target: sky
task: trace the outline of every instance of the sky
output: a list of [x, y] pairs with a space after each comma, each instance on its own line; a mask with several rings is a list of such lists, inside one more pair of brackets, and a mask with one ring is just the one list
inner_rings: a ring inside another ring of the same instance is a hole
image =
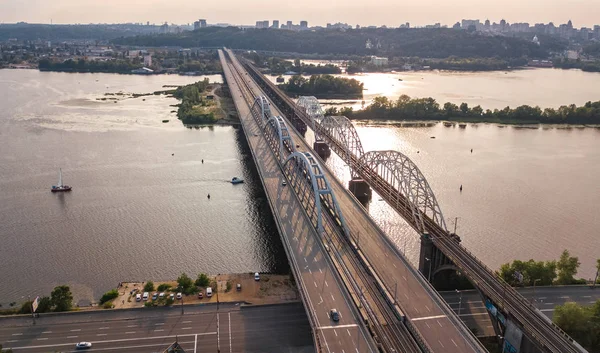
[[209, 23], [253, 24], [258, 20], [279, 20], [283, 22], [290, 20], [297, 24], [300, 20], [307, 20], [310, 26], [339, 22], [344, 22], [354, 25], [385, 25], [395, 27], [409, 21], [413, 27], [439, 22], [449, 26], [462, 19], [489, 19], [495, 23], [504, 18], [510, 23], [518, 22], [562, 24], [572, 19], [574, 27], [590, 27], [600, 23], [600, 0], [401, 0], [331, 0], [327, 1], [319, 0], [288, 1], [276, 0], [226, 0], [218, 1], [196, 0], [0, 0], [0, 23], [12, 23], [22, 21], [32, 23], [121, 23], [129, 22], [156, 23], [166, 22], [179, 24], [190, 23], [201, 18], [206, 19]]

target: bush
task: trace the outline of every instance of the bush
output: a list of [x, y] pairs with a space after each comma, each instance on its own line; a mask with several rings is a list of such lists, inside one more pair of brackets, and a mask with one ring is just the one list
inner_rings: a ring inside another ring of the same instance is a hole
[[171, 287], [171, 285], [167, 284], [160, 284], [157, 289], [158, 291], [163, 292], [169, 290]]
[[166, 300], [164, 305], [167, 306], [172, 306], [174, 303], [174, 299], [173, 299], [169, 297]]
[[208, 276], [206, 274], [202, 273], [200, 273], [197, 278], [195, 282], [195, 285], [198, 287], [206, 287], [210, 284], [210, 280]]
[[111, 309], [113, 307], [113, 303], [109, 301], [107, 301], [103, 303], [103, 308], [106, 309]]
[[154, 283], [152, 281], [148, 281], [144, 286], [144, 292], [150, 292], [154, 291]]
[[232, 287], [232, 283], [229, 281], [227, 281], [226, 284], [226, 292], [227, 292], [231, 291]]
[[31, 313], [31, 309], [32, 301], [25, 301], [27, 302], [23, 303], [19, 311], [20, 314], [29, 314]]
[[105, 293], [104, 293], [100, 300], [100, 304], [104, 304], [118, 297], [119, 295], [118, 291], [117, 289], [113, 289], [109, 291]]

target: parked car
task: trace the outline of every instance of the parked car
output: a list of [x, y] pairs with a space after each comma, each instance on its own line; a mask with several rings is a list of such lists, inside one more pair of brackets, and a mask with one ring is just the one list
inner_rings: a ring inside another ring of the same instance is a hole
[[254, 277], [255, 281], [259, 281], [260, 280], [260, 276], [258, 272], [257, 271], [254, 275]]
[[237, 291], [241, 291], [242, 288], [240, 283], [237, 283], [236, 288]]
[[206, 294], [207, 298], [213, 297], [212, 296], [213, 292], [211, 287], [207, 287], [206, 290]]
[[88, 342], [78, 342], [75, 347], [77, 350], [84, 349], [88, 349], [92, 347], [92, 343]]
[[179, 300], [183, 299], [182, 298], [182, 294], [180, 291], [178, 294], [177, 292], [176, 298]]
[[174, 300], [175, 296], [172, 292], [169, 296], [170, 299], [173, 300]]
[[140, 302], [142, 299], [142, 298], [141, 294], [137, 293], [139, 294], [136, 294], [136, 302]]
[[164, 298], [165, 294], [166, 293], [162, 292], [159, 294], [159, 298]]
[[158, 296], [158, 293], [154, 292], [156, 293], [153, 293], [152, 298], [152, 300], [157, 300]]
[[339, 314], [337, 310], [337, 309], [334, 308], [330, 310], [330, 316], [333, 321], [338, 322], [340, 318]]
[[203, 293], [204, 292], [200, 291], [198, 293], [198, 298], [201, 299], [203, 298]]
[[149, 297], [149, 293], [148, 292], [144, 292], [142, 297], [144, 301], [147, 301]]

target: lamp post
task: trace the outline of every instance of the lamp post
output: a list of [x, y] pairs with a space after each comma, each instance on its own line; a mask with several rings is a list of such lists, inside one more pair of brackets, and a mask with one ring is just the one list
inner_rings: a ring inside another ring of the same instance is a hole
[[536, 284], [538, 281], [541, 281], [541, 279], [535, 279], [533, 285], [533, 294], [532, 303], [534, 306], [535, 308], [536, 302], [536, 296], [535, 292]]
[[460, 295], [459, 299], [458, 316], [460, 316], [462, 301], [462, 292], [456, 289], [455, 291]]

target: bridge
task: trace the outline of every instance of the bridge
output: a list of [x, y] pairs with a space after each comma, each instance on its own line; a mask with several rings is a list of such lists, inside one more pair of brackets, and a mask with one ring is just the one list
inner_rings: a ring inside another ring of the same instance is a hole
[[[433, 272], [433, 276], [449, 271], [459, 271], [470, 279], [483, 296], [495, 325], [496, 332], [503, 337], [504, 351], [581, 352], [585, 351], [463, 247], [458, 236], [448, 232], [440, 207], [424, 176], [409, 158], [396, 151], [365, 151], [353, 126], [346, 117], [325, 117], [314, 98], [303, 98], [296, 104], [249, 63], [240, 63], [231, 51], [219, 51], [226, 81], [230, 89], [289, 259], [312, 327], [317, 351], [371, 351], [376, 348], [386, 352], [482, 352], [486, 351], [429, 284], [423, 274]], [[370, 198], [371, 188], [381, 195], [421, 236], [422, 246], [418, 273], [369, 216], [357, 198]], [[324, 165], [321, 159], [330, 154], [330, 148], [348, 164], [352, 177], [349, 192]], [[338, 327], [350, 326], [356, 333], [354, 342], [336, 339]], [[333, 304], [342, 307], [342, 320], [338, 323], [330, 321], [326, 315]], [[324, 269], [336, 285], [325, 288], [317, 283]], [[314, 149], [302, 137], [309, 126], [315, 134]], [[304, 256], [308, 253], [319, 265], [319, 275], [313, 271]]]

